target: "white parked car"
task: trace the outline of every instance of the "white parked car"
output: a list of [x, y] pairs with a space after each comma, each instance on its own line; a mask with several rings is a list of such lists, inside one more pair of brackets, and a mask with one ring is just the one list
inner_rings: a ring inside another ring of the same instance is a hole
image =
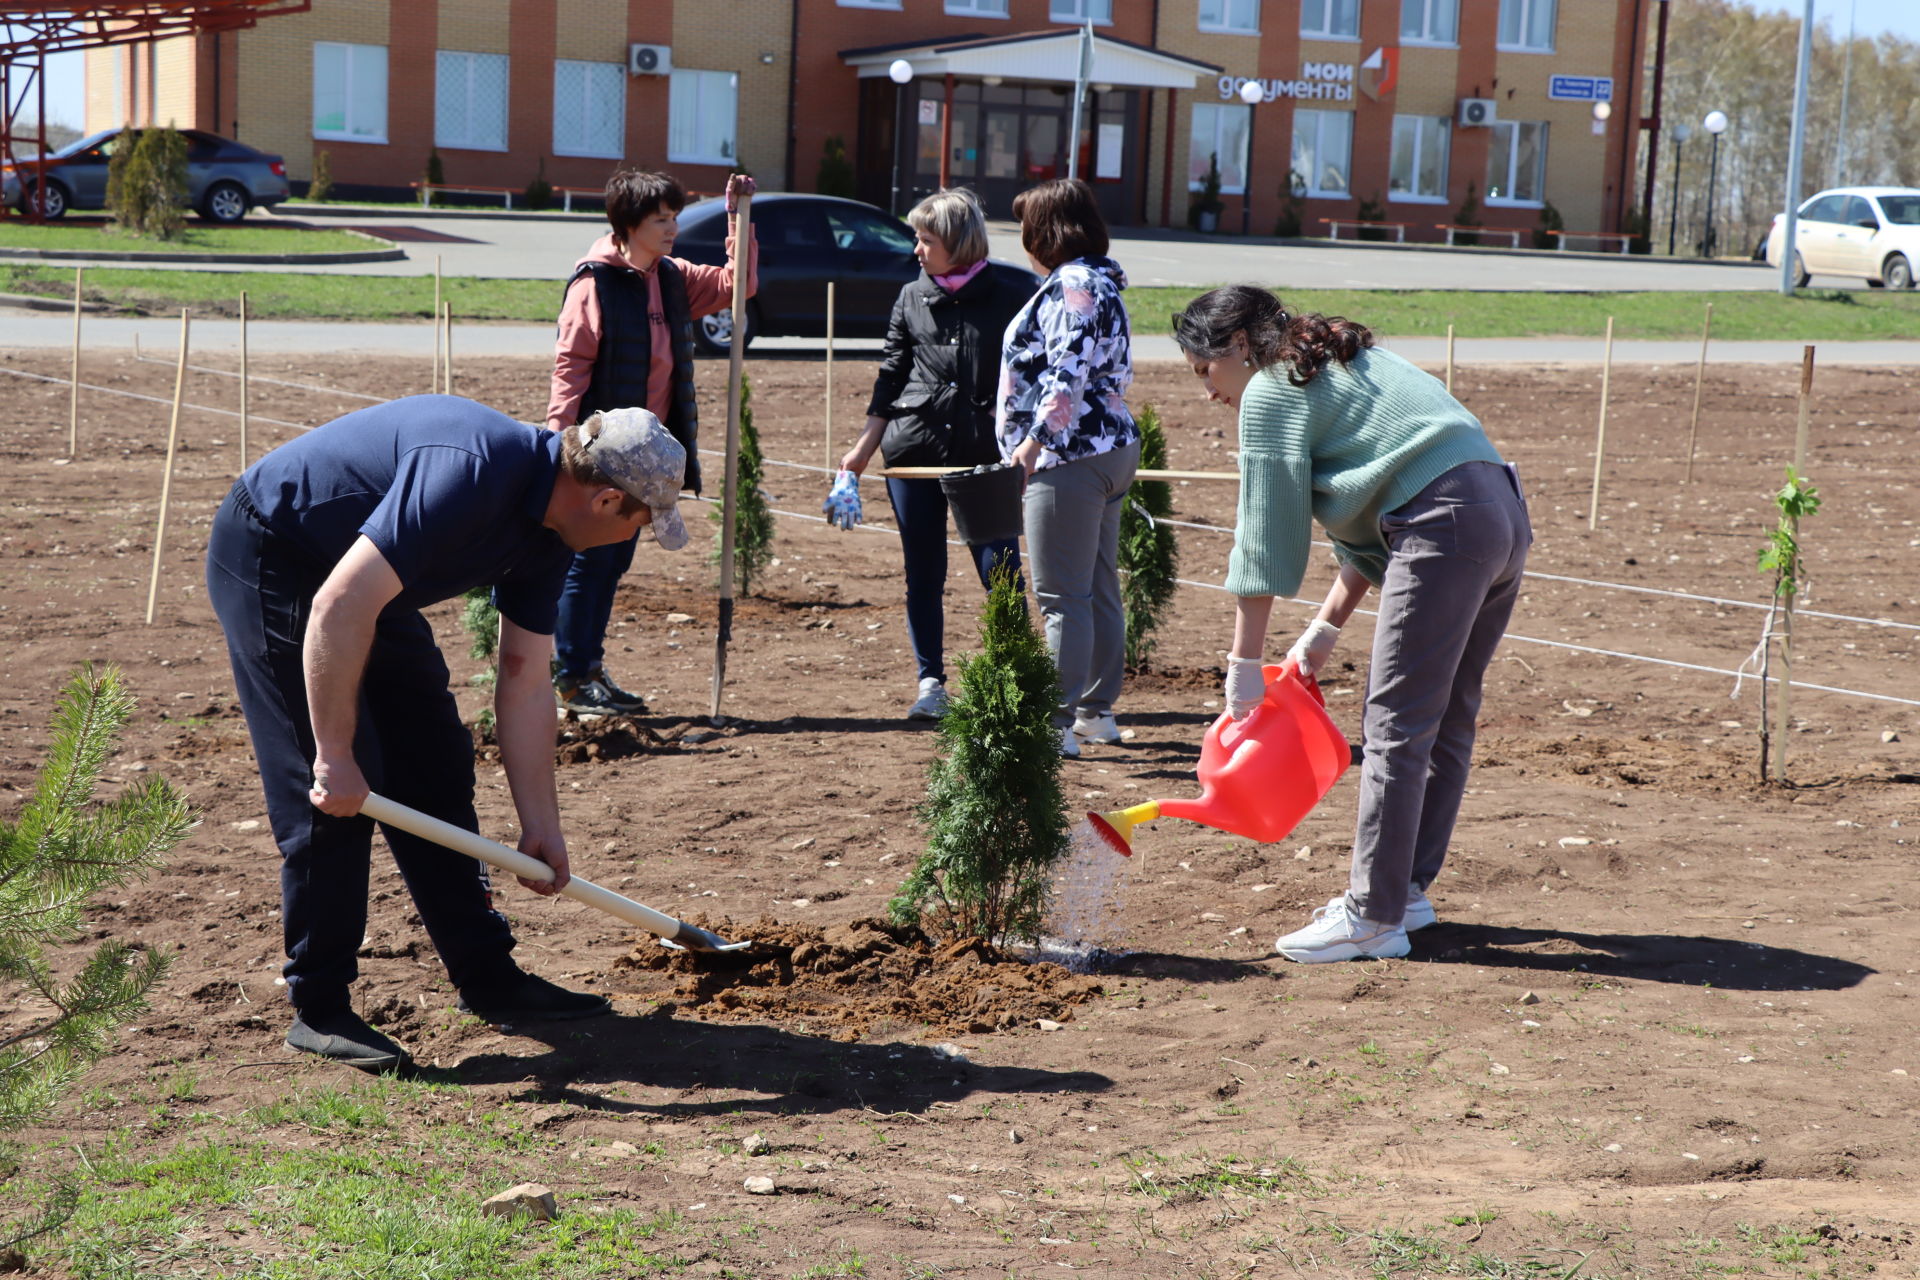
[[[1798, 213], [1794, 271], [1797, 284], [1804, 285], [1812, 275], [1831, 275], [1865, 279], [1871, 287], [1914, 288], [1916, 264], [1920, 264], [1920, 189], [1860, 187], [1835, 189], [1819, 193], [1802, 205]], [[1785, 215], [1778, 214], [1766, 243], [1766, 262], [1778, 267], [1784, 251]]]

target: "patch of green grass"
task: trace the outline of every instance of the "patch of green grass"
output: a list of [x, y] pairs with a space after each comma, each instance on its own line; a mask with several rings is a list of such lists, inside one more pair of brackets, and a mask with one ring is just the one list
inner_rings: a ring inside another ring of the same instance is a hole
[[[239, 292], [247, 291], [250, 316], [257, 318], [363, 321], [428, 320], [433, 312], [432, 276], [398, 277], [324, 273], [115, 269], [90, 267], [85, 278], [87, 296], [130, 314], [175, 314], [184, 306], [201, 315], [237, 317]], [[485, 319], [551, 323], [558, 309], [558, 284], [550, 280], [501, 280], [464, 277], [445, 279], [443, 296], [459, 320]], [[0, 262], [0, 291], [71, 298], [72, 269]]]
[[[1616, 339], [1699, 339], [1706, 303], [1713, 303], [1715, 340], [1831, 341], [1920, 338], [1920, 294], [1806, 289], [1791, 298], [1766, 290], [1729, 292], [1547, 292], [1279, 290], [1291, 308], [1351, 317], [1387, 337], [1444, 337], [1450, 322], [1461, 339], [1521, 337], [1603, 337], [1608, 316], [1614, 317]], [[1126, 299], [1134, 335], [1170, 335], [1173, 315], [1206, 290], [1200, 288], [1140, 287], [1127, 290]]]
[[0, 247], [32, 249], [113, 252], [153, 252], [211, 254], [241, 253], [254, 254], [364, 252], [383, 247], [369, 239], [337, 230], [278, 226], [189, 224], [176, 239], [166, 240], [124, 232], [112, 226], [50, 224], [38, 226], [7, 220], [0, 228]]
[[[1276, 1197], [1316, 1195], [1322, 1188], [1303, 1165], [1287, 1157], [1268, 1165], [1256, 1166], [1236, 1156], [1204, 1161], [1191, 1172], [1176, 1172], [1167, 1167], [1166, 1159], [1152, 1154], [1144, 1160], [1122, 1160], [1131, 1175], [1129, 1190], [1170, 1201], [1211, 1198], [1228, 1189], [1245, 1196]], [[1149, 1168], [1149, 1160], [1159, 1166]]]

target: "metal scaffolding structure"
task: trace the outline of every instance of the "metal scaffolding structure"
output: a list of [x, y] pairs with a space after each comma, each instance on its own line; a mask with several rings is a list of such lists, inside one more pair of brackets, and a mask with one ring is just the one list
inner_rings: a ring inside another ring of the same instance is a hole
[[[45, 119], [45, 60], [49, 54], [123, 45], [144, 44], [179, 36], [220, 33], [253, 27], [260, 18], [307, 11], [313, 0], [85, 0], [66, 0], [52, 4], [0, 4], [0, 164], [15, 167], [23, 176], [32, 172], [32, 196], [23, 203], [22, 214], [32, 221], [41, 221], [45, 171], [41, 158], [47, 153]], [[30, 102], [34, 103], [32, 130], [24, 132], [19, 119]], [[21, 156], [30, 150], [24, 169]], [[0, 206], [0, 218], [10, 212]]]

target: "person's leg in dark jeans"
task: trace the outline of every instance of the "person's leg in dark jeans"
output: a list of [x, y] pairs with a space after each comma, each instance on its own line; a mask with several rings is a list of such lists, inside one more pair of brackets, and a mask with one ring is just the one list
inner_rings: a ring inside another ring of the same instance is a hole
[[887, 479], [888, 493], [899, 530], [905, 572], [907, 625], [919, 680], [944, 685], [944, 590], [948, 569], [947, 504], [937, 479]]
[[604, 670], [604, 646], [619, 581], [632, 564], [638, 535], [625, 541], [576, 552], [559, 599], [554, 642], [558, 663], [555, 682], [566, 705], [582, 710], [625, 712], [644, 711], [644, 702], [615, 686]]

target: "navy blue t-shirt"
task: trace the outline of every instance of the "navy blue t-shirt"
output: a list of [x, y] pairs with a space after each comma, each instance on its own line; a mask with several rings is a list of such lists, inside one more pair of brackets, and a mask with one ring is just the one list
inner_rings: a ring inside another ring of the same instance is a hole
[[554, 631], [558, 596], [573, 553], [543, 521], [558, 471], [560, 436], [464, 398], [423, 394], [349, 413], [273, 450], [247, 471], [241, 480], [267, 527], [330, 570], [362, 533], [370, 539], [404, 584], [389, 609], [418, 610], [481, 586], [492, 586], [500, 613], [527, 631], [547, 635]]

